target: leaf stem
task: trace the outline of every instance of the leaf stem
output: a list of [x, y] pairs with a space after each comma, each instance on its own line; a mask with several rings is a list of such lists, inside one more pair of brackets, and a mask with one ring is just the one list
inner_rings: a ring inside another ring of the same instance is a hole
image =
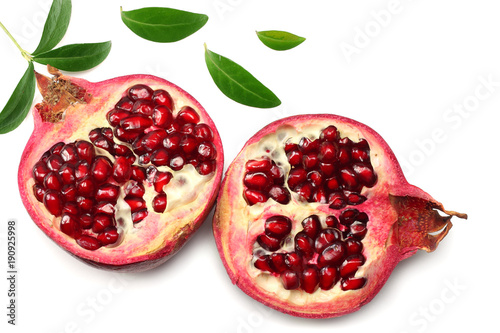
[[32, 60], [32, 58], [31, 54], [26, 51], [19, 45], [15, 39], [1, 22], [0, 21], [0, 26], [8, 36], [13, 42], [20, 51], [23, 57], [29, 62], [33, 61]]

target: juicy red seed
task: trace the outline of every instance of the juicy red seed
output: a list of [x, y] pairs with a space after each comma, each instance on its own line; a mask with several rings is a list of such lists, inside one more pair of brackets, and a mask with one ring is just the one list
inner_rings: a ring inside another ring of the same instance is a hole
[[336, 228], [339, 222], [336, 216], [332, 215], [330, 215], [326, 217], [325, 222], [328, 227]]
[[356, 290], [361, 288], [365, 285], [366, 281], [366, 278], [362, 277], [358, 278], [353, 277], [349, 277], [345, 279], [342, 279], [341, 284], [341, 289], [345, 291], [348, 290]]
[[163, 188], [169, 183], [173, 175], [169, 172], [163, 172], [159, 171], [155, 173], [153, 184], [156, 192], [160, 193], [163, 192]]
[[247, 173], [244, 178], [244, 183], [248, 188], [258, 190], [262, 190], [266, 189], [269, 185], [269, 180], [266, 174], [261, 172], [256, 172], [258, 173]]
[[141, 145], [145, 150], [150, 152], [153, 151], [162, 146], [163, 142], [163, 141], [167, 136], [167, 134], [165, 130], [155, 130], [150, 132], [143, 136], [141, 141]]
[[125, 131], [121, 126], [117, 126], [114, 130], [114, 135], [120, 140], [128, 143], [132, 143], [138, 138], [141, 133], [139, 132]]
[[72, 184], [76, 181], [74, 166], [70, 164], [66, 163], [64, 164], [63, 164], [59, 170], [59, 175], [61, 179], [64, 184]]
[[153, 110], [152, 118], [154, 125], [164, 128], [168, 127], [173, 121], [173, 116], [171, 111], [167, 106], [157, 105]]
[[74, 202], [66, 202], [63, 207], [62, 214], [64, 215], [65, 213], [74, 216], [78, 216], [79, 214], [79, 210], [78, 205]]
[[346, 205], [346, 203], [345, 198], [343, 194], [339, 192], [334, 192], [329, 195], [328, 201], [330, 204], [329, 208], [336, 209], [341, 209], [345, 207]]
[[269, 255], [262, 255], [256, 259], [254, 263], [254, 267], [255, 267], [262, 271], [267, 272], [273, 272], [273, 270], [270, 265], [270, 262]]
[[336, 266], [340, 265], [345, 258], [347, 252], [346, 247], [344, 243], [340, 241], [336, 241], [331, 245], [326, 248], [318, 257], [318, 266], [322, 268], [326, 266]]
[[171, 110], [173, 109], [173, 102], [171, 97], [169, 93], [163, 89], [159, 89], [154, 91], [152, 98], [153, 102], [158, 105], [166, 106], [167, 107]]
[[312, 200], [313, 202], [326, 203], [327, 203], [327, 196], [326, 192], [323, 188], [319, 188], [313, 193]]
[[77, 244], [81, 246], [82, 248], [93, 251], [98, 249], [102, 246], [99, 240], [98, 240], [94, 237], [86, 235], [80, 235], [76, 240]]
[[351, 238], [347, 238], [345, 242], [346, 243], [347, 253], [349, 255], [361, 253], [363, 248], [363, 244], [359, 241], [355, 239]]
[[145, 200], [141, 197], [133, 197], [129, 195], [124, 198], [125, 202], [129, 205], [132, 213], [136, 212], [140, 210], [146, 209], [146, 204]]
[[336, 284], [339, 279], [339, 274], [336, 268], [331, 266], [325, 266], [327, 267], [323, 267], [320, 271], [319, 278], [319, 287], [323, 290], [329, 290]]
[[43, 198], [43, 202], [48, 211], [53, 215], [57, 217], [61, 215], [63, 206], [63, 201], [61, 196], [59, 192], [55, 190], [49, 190], [46, 190]]
[[138, 161], [139, 164], [144, 165], [149, 164], [151, 161], [151, 153], [145, 153], [141, 155], [140, 154]]
[[290, 252], [292, 253], [287, 253], [285, 256], [285, 262], [288, 268], [290, 268], [290, 269], [298, 272], [298, 271], [302, 270], [302, 258], [299, 254], [295, 252]]
[[122, 183], [130, 179], [131, 173], [132, 173], [132, 169], [131, 165], [128, 160], [124, 157], [122, 156], [118, 156], [120, 157], [117, 157], [114, 164], [112, 168], [112, 175], [115, 180], [119, 183]]
[[96, 189], [96, 186], [93, 180], [90, 176], [88, 176], [76, 182], [76, 185], [77, 193], [82, 196], [88, 198], [93, 197]]
[[312, 170], [316, 168], [318, 166], [319, 162], [318, 155], [315, 153], [311, 153], [307, 155], [304, 155], [303, 158], [303, 162], [302, 160], [303, 167], [307, 170]]
[[115, 213], [115, 208], [113, 203], [105, 202], [97, 202], [97, 203], [94, 207], [94, 213], [101, 213], [110, 215], [114, 215]]
[[194, 135], [194, 131], [195, 125], [196, 124], [189, 123], [182, 125], [179, 129], [179, 133], [184, 134]]
[[246, 162], [245, 166], [247, 171], [250, 172], [268, 172], [272, 169], [272, 164], [270, 160], [266, 158], [262, 158], [264, 159], [256, 160], [250, 160]]
[[339, 190], [341, 187], [339, 180], [335, 177], [331, 177], [326, 180], [326, 187], [330, 190], [334, 190], [332, 191]]
[[163, 140], [163, 145], [167, 150], [172, 152], [178, 149], [182, 136], [180, 133], [173, 133], [169, 135]]
[[295, 192], [301, 196], [304, 200], [309, 201], [311, 200], [312, 196], [314, 190], [312, 185], [310, 184], [312, 183], [304, 183], [300, 185], [299, 185], [293, 189], [294, 191]]
[[201, 142], [206, 141], [213, 141], [214, 138], [212, 129], [206, 124], [202, 123], [198, 124], [194, 127], [194, 131], [193, 135]]
[[283, 185], [284, 183], [284, 173], [282, 168], [273, 163], [271, 168], [269, 171], [269, 175], [272, 179], [275, 185]]
[[285, 153], [287, 153], [293, 150], [297, 150], [298, 148], [297, 144], [290, 142], [286, 142], [284, 147]]
[[373, 187], [377, 179], [377, 178], [372, 168], [366, 165], [357, 163], [352, 166], [354, 172], [357, 176], [357, 177], [362, 184], [367, 187]]
[[100, 136], [100, 137], [93, 141], [92, 141], [95, 146], [104, 150], [114, 155], [115, 151], [114, 150], [114, 145], [113, 141], [104, 136]]
[[186, 162], [189, 164], [194, 165], [192, 166], [196, 167], [200, 164], [200, 160], [196, 158], [191, 158]]
[[131, 179], [140, 182], [146, 180], [146, 170], [142, 167], [136, 165], [132, 165]]
[[343, 211], [342, 211], [339, 217], [339, 219], [340, 223], [348, 226], [355, 222], [359, 214], [359, 210], [350, 208]]
[[285, 254], [281, 253], [273, 253], [269, 256], [270, 264], [270, 265], [274, 272], [275, 272], [279, 274], [283, 272], [288, 269], [288, 268], [285, 261]]
[[153, 114], [154, 106], [153, 102], [146, 100], [138, 100], [134, 103], [133, 107], [132, 112], [135, 113], [141, 114], [145, 116], [152, 116]]
[[156, 166], [163, 166], [168, 165], [169, 161], [169, 155], [166, 149], [162, 148], [160, 148], [152, 153], [151, 158], [151, 163], [155, 165]]
[[335, 174], [336, 168], [335, 164], [331, 163], [328, 163], [320, 162], [319, 165], [320, 170], [323, 174], [325, 177], [329, 177]]
[[33, 187], [33, 192], [35, 196], [36, 199], [40, 202], [44, 201], [43, 200], [43, 197], [45, 193], [45, 189], [44, 189], [43, 185], [38, 184], [34, 184]]
[[90, 198], [87, 198], [82, 196], [78, 196], [76, 199], [76, 201], [78, 205], [80, 210], [84, 212], [89, 212], [93, 209], [94, 205], [94, 200]]
[[59, 191], [60, 190], [61, 190], [63, 184], [61, 179], [58, 174], [59, 173], [54, 172], [50, 172], [45, 176], [43, 184], [46, 189], [50, 189]]
[[126, 156], [133, 155], [133, 151], [128, 147], [124, 145], [116, 144], [114, 146], [115, 154], [118, 156]]
[[287, 156], [288, 162], [293, 166], [297, 166], [301, 164], [302, 163], [303, 155], [301, 151], [297, 150], [292, 150], [294, 151], [291, 151], [286, 154]]
[[40, 161], [36, 163], [35, 164], [33, 168], [32, 173], [32, 174], [34, 178], [37, 183], [42, 183], [45, 177], [48, 173], [50, 171], [47, 167], [45, 163], [41, 161]]
[[64, 142], [59, 142], [55, 144], [50, 148], [50, 153], [58, 155], [63, 147], [65, 146]]
[[113, 225], [114, 223], [114, 219], [112, 216], [105, 214], [99, 213], [94, 216], [94, 220], [92, 228], [93, 233], [100, 233], [104, 231], [107, 228]]
[[351, 158], [350, 149], [347, 147], [340, 147], [339, 150], [339, 156], [338, 156], [340, 164], [342, 165], [346, 165], [350, 163], [351, 162]]
[[103, 127], [105, 128], [101, 128], [101, 131], [102, 135], [111, 141], [113, 141], [114, 138], [112, 129], [108, 127]]
[[319, 274], [317, 268], [313, 266], [308, 266], [310, 267], [306, 267], [302, 273], [301, 278], [300, 286], [304, 291], [308, 293], [312, 293], [317, 289], [319, 281]]
[[343, 278], [345, 278], [352, 275], [357, 271], [359, 267], [363, 265], [365, 261], [364, 257], [362, 255], [356, 254], [358, 255], [352, 255], [346, 258], [344, 262], [342, 264], [339, 269], [340, 275]]
[[78, 151], [75, 144], [73, 143], [69, 143], [71, 144], [67, 144], [61, 149], [60, 154], [60, 155], [64, 162], [75, 163], [78, 161]]
[[135, 101], [141, 99], [151, 100], [153, 96], [154, 92], [150, 87], [143, 84], [137, 84], [128, 89], [128, 97], [133, 101]]
[[104, 245], [115, 244], [119, 237], [119, 234], [115, 227], [111, 227], [101, 233], [97, 236], [97, 240], [101, 242]]
[[319, 218], [317, 215], [312, 215], [308, 217], [307, 217], [302, 221], [303, 231], [306, 235], [312, 239], [315, 239], [319, 232], [322, 228]]
[[287, 182], [289, 187], [293, 189], [300, 184], [307, 180], [307, 172], [303, 169], [297, 168], [293, 168], [295, 169], [290, 170]]
[[297, 289], [300, 285], [300, 280], [297, 272], [289, 270], [287, 270], [280, 275], [280, 279], [284, 289], [289, 290]]
[[320, 135], [320, 140], [323, 141], [335, 142], [336, 141], [339, 139], [339, 133], [336, 127], [332, 125], [329, 125], [329, 126], [322, 130], [321, 134]]
[[364, 212], [359, 212], [359, 213], [356, 219], [357, 221], [366, 223], [367, 222], [369, 221], [368, 215]]
[[259, 191], [255, 190], [248, 189], [244, 191], [244, 196], [250, 206], [258, 203], [266, 202], [268, 198], [267, 195]]
[[82, 214], [79, 219], [79, 223], [82, 229], [89, 229], [92, 227], [93, 221], [93, 217], [91, 214], [85, 213], [86, 214]]
[[159, 193], [154, 197], [152, 202], [152, 206], [155, 212], [162, 213], [165, 211], [167, 204], [167, 197], [165, 193]]
[[200, 121], [200, 117], [196, 111], [192, 108], [188, 106], [184, 106], [178, 113], [176, 117], [176, 121], [180, 122], [182, 124], [190, 123], [191, 124], [196, 124]]
[[153, 125], [153, 121], [148, 117], [141, 115], [136, 114], [126, 118], [121, 121], [120, 124], [121, 128], [126, 131], [135, 132], [141, 132], [145, 130], [147, 128]]
[[[105, 156], [98, 156], [94, 161], [93, 165], [92, 163], [91, 173], [97, 183], [102, 183], [108, 180], [112, 172], [112, 162]], [[77, 175], [77, 179], [79, 178]]]
[[46, 163], [49, 170], [52, 171], [58, 171], [59, 169], [64, 163], [63, 158], [62, 160], [61, 156], [54, 154], [53, 154], [48, 158]]
[[186, 162], [185, 157], [179, 154], [175, 154], [177, 155], [172, 156], [169, 161], [169, 166], [172, 170], [177, 171], [181, 170], [184, 166]]
[[269, 190], [269, 195], [272, 199], [281, 204], [288, 204], [291, 198], [289, 191], [285, 188], [284, 187], [275, 185], [276, 186], [272, 186]]
[[261, 247], [269, 251], [274, 251], [278, 250], [281, 246], [282, 241], [279, 239], [265, 235], [266, 234], [262, 234], [257, 237], [257, 241]]
[[198, 145], [198, 141], [196, 139], [193, 135], [184, 135], [181, 139], [179, 143], [179, 146], [184, 153], [188, 155], [192, 153], [196, 150]]
[[96, 193], [96, 200], [99, 201], [105, 201], [109, 202], [116, 203], [117, 200], [120, 192], [120, 187], [112, 184], [102, 184], [98, 189]]
[[350, 227], [350, 233], [354, 238], [359, 239], [363, 239], [365, 236], [367, 232], [367, 229], [365, 224], [361, 222], [354, 222]]
[[122, 120], [130, 116], [131, 116], [131, 112], [123, 110], [118, 109], [114, 109], [110, 111], [109, 111], [106, 116], [108, 121], [110, 125], [114, 127], [120, 124], [121, 120]]
[[148, 213], [147, 209], [145, 209], [132, 213], [131, 215], [133, 223], [138, 223], [145, 219], [147, 217]]
[[60, 225], [60, 230], [67, 235], [73, 238], [74, 238], [80, 234], [80, 227], [77, 219], [71, 215], [69, 214], [63, 214], [61, 218]]
[[268, 236], [276, 238], [281, 239], [289, 234], [291, 230], [292, 226], [291, 220], [285, 216], [278, 215], [270, 217], [266, 220], [265, 225], [265, 232]]
[[215, 171], [216, 166], [215, 161], [211, 160], [212, 161], [203, 161], [196, 166], [196, 169], [200, 175], [207, 175]]
[[358, 147], [353, 147], [351, 152], [351, 156], [354, 162], [361, 162], [368, 163], [369, 161], [369, 155], [368, 151]]
[[198, 157], [202, 160], [212, 160], [216, 158], [217, 152], [215, 147], [213, 143], [209, 142], [203, 142], [198, 145], [197, 149]]
[[71, 184], [72, 185], [66, 185], [61, 189], [61, 193], [63, 200], [67, 202], [76, 200], [77, 192], [76, 186]]
[[299, 254], [307, 258], [309, 258], [313, 256], [314, 252], [314, 244], [313, 240], [309, 237], [307, 235], [305, 232], [301, 231], [302, 232], [297, 233], [295, 237], [295, 251]]
[[316, 171], [312, 171], [307, 174], [307, 178], [310, 183], [316, 187], [320, 187], [322, 185], [323, 181], [323, 177], [320, 172], [315, 170]]
[[181, 127], [181, 125], [177, 122], [173, 121], [170, 125], [166, 127], [166, 130], [168, 134], [170, 134], [175, 133], [180, 131]]
[[129, 184], [126, 189], [125, 192], [127, 195], [137, 197], [143, 197], [145, 193], [145, 189], [142, 183], [137, 183], [133, 184]]
[[115, 106], [115, 108], [122, 110], [129, 111], [131, 111], [134, 103], [132, 100], [127, 97], [124, 97], [120, 99], [120, 100]]
[[326, 163], [330, 163], [336, 161], [337, 159], [337, 153], [338, 149], [336, 145], [334, 143], [324, 141], [326, 142], [322, 142], [319, 148], [319, 152], [318, 156], [319, 160]]
[[340, 176], [343, 184], [346, 189], [351, 190], [357, 190], [359, 186], [359, 184], [356, 175], [352, 169], [348, 167], [346, 167], [340, 170]]
[[321, 230], [315, 240], [315, 251], [318, 253], [322, 253], [328, 246], [332, 244], [336, 241], [342, 239], [342, 236], [339, 230], [335, 229], [333, 229], [327, 228], [329, 229], [325, 229]]
[[357, 205], [363, 203], [367, 198], [363, 196], [358, 193], [349, 193], [346, 198], [348, 204], [351, 205]]

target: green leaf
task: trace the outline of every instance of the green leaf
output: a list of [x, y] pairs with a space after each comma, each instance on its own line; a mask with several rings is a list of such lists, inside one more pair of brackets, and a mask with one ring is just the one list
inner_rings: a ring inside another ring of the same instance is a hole
[[276, 95], [259, 81], [255, 77], [242, 67], [231, 60], [213, 52], [207, 49], [205, 44], [205, 59], [207, 67], [215, 83], [218, 87], [226, 96], [235, 101], [244, 105], [262, 108], [270, 108], [278, 106], [281, 102]]
[[111, 41], [106, 41], [108, 42], [81, 44], [71, 44], [46, 52], [37, 55], [33, 57], [33, 60], [42, 64], [48, 64], [59, 69], [69, 71], [81, 71], [90, 69], [101, 63], [109, 54], [111, 47]]
[[270, 30], [268, 31], [264, 31], [256, 32], [258, 37], [263, 44], [274, 50], [282, 51], [291, 49], [297, 46], [306, 40], [305, 38], [283, 31]]
[[47, 17], [41, 39], [37, 48], [32, 54], [35, 55], [48, 51], [55, 47], [63, 38], [67, 30], [69, 24], [71, 13], [72, 3], [71, 5], [71, 0], [53, 0], [53, 2]]
[[17, 128], [26, 117], [33, 102], [36, 86], [35, 81], [34, 66], [32, 62], [29, 62], [28, 68], [19, 82], [9, 100], [0, 114], [0, 134], [5, 134]]
[[171, 42], [175, 42], [183, 39], [194, 33], [204, 26], [208, 19], [207, 15], [188, 12], [170, 8], [151, 7], [128, 11], [121, 10], [121, 18], [125, 25], [136, 34], [143, 38], [151, 41], [164, 43]]

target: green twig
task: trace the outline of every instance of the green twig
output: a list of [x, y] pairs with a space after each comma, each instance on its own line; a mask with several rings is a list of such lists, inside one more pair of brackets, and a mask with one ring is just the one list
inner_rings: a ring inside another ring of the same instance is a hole
[[13, 42], [20, 51], [23, 57], [28, 61], [32, 61], [32, 57], [31, 54], [26, 51], [19, 45], [15, 39], [1, 22], [0, 21], [0, 26], [5, 32], [8, 36]]

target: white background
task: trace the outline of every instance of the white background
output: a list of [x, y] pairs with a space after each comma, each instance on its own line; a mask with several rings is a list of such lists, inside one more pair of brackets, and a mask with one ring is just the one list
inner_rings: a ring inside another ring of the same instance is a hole
[[[61, 44], [112, 40], [113, 46], [110, 55], [98, 68], [74, 75], [95, 81], [132, 73], [150, 73], [166, 78], [190, 92], [208, 111], [217, 125], [224, 143], [226, 167], [249, 137], [267, 123], [292, 114], [328, 112], [353, 118], [371, 126], [385, 138], [405, 167], [408, 180], [430, 193], [449, 209], [469, 213], [468, 221], [455, 220], [454, 228], [433, 254], [419, 253], [398, 266], [381, 292], [360, 311], [340, 318], [325, 320], [310, 320], [291, 317], [269, 309], [247, 296], [231, 283], [219, 258], [212, 235], [211, 216], [187, 245], [171, 260], [155, 270], [138, 274], [115, 274], [86, 266], [60, 249], [37, 228], [24, 209], [17, 190], [17, 169], [22, 150], [33, 128], [31, 116], [14, 132], [0, 136], [1, 161], [0, 222], [1, 236], [0, 259], [0, 326], [2, 332], [141, 332], [166, 331], [257, 332], [407, 332], [493, 331], [498, 324], [498, 276], [494, 272], [499, 225], [496, 191], [499, 185], [498, 147], [500, 92], [500, 26], [498, 1], [372, 0], [368, 1], [286, 1], [205, 0], [189, 1], [123, 1], [74, 1], [70, 29]], [[210, 18], [205, 27], [185, 40], [171, 44], [158, 44], [140, 39], [127, 29], [120, 20], [119, 5], [126, 10], [152, 6], [165, 6], [208, 14]], [[238, 62], [270, 88], [283, 102], [276, 109], [264, 110], [242, 106], [226, 98], [215, 86], [205, 66], [203, 45], [205, 41], [211, 50]], [[50, 0], [1, 1], [0, 19], [28, 52], [36, 49]], [[6, 221], [17, 220], [18, 247], [17, 326], [7, 325], [6, 240]], [[0, 31], [0, 106], [5, 104], [27, 65], [11, 41]], [[284, 30], [306, 37], [306, 42], [291, 51], [277, 52], [266, 48], [256, 37], [255, 30]], [[357, 52], [348, 55], [341, 48]], [[42, 65], [35, 68], [45, 73]]]

